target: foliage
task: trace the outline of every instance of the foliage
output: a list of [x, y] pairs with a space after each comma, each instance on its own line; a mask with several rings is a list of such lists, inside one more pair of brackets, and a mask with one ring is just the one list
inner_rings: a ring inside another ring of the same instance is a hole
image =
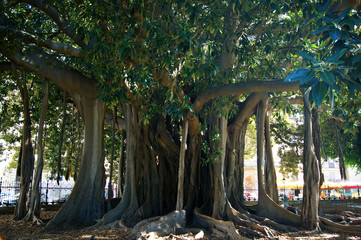
[[361, 91], [360, 69], [361, 63], [360, 46], [361, 42], [359, 38], [360, 30], [358, 26], [361, 22], [359, 12], [351, 11], [351, 8], [347, 8], [341, 13], [332, 12], [329, 8], [331, 2], [327, 2], [324, 6], [319, 5], [302, 27], [309, 25], [313, 25], [314, 30], [306, 37], [302, 39], [303, 47], [302, 51], [296, 53], [302, 57], [305, 63], [309, 68], [302, 68], [294, 71], [286, 77], [285, 81], [300, 81], [301, 87], [306, 89], [310, 87], [312, 88], [311, 96], [317, 106], [321, 105], [323, 101], [327, 98], [333, 108], [334, 102], [334, 95], [339, 93], [341, 88], [348, 88], [348, 94], [353, 95], [355, 90]]
[[302, 155], [297, 154], [295, 147], [291, 148], [287, 148], [283, 146], [278, 149], [278, 154], [281, 160], [280, 162], [281, 166], [280, 168], [280, 172], [285, 179], [291, 178], [294, 176], [298, 176], [300, 169], [300, 165], [302, 162]]
[[[54, 57], [72, 69], [95, 81], [99, 90], [99, 97], [109, 106], [120, 103], [131, 103], [139, 112], [140, 123], [147, 125], [161, 117], [170, 117], [176, 126], [184, 113], [192, 111], [192, 103], [206, 90], [212, 87], [220, 87], [228, 84], [267, 80], [282, 79], [286, 76], [286, 81], [300, 81], [302, 88], [312, 87], [312, 97], [318, 107], [327, 98], [335, 115], [344, 110], [333, 103], [344, 95], [357, 97], [359, 88], [361, 63], [359, 45], [355, 34], [359, 34], [359, 12], [346, 10], [340, 15], [327, 12], [328, 6], [312, 1], [240, 1], [236, 0], [224, 1], [110, 1], [56, 1], [49, 3], [68, 24], [65, 28], [39, 8], [24, 1], [10, 1], [0, 7], [0, 25], [7, 29], [1, 32], [3, 48], [27, 55], [37, 53]], [[205, 124], [210, 113], [232, 117], [236, 111], [235, 101], [241, 96], [220, 96], [205, 104], [201, 111], [192, 113], [202, 122], [202, 146], [204, 163], [214, 162], [220, 154], [218, 144], [220, 140], [218, 131]], [[61, 110], [61, 90], [51, 86], [50, 105], [46, 121], [45, 157], [48, 168], [54, 173], [59, 134], [59, 117]], [[70, 99], [67, 105], [68, 116], [64, 142], [74, 142], [73, 152], [66, 148], [63, 152], [71, 152], [70, 161], [74, 169], [76, 151], [82, 142], [78, 135], [73, 139], [73, 133], [83, 131], [76, 124], [72, 103]], [[3, 110], [11, 108], [8, 101], [1, 99], [1, 132], [12, 127], [5, 127], [4, 119], [9, 119], [9, 125], [17, 126], [10, 115], [2, 117], [6, 113], [13, 114], [21, 111], [16, 99], [12, 97], [10, 102], [13, 110]], [[35, 132], [40, 99], [39, 80], [34, 77], [33, 101], [34, 105], [32, 120], [35, 124]], [[69, 49], [80, 51], [79, 55], [63, 51], [58, 51], [46, 46], [47, 41], [63, 44]], [[7, 76], [0, 88], [2, 94], [16, 92], [12, 87], [13, 79]], [[277, 126], [282, 136], [290, 136], [285, 130], [289, 126], [282, 122], [281, 112], [276, 110]], [[288, 113], [297, 111], [287, 104], [272, 102]], [[357, 112], [356, 108], [347, 107], [347, 101], [343, 100], [347, 114]], [[222, 56], [231, 56], [232, 62], [230, 67], [222, 60]], [[25, 37], [10, 34], [16, 30], [32, 35]], [[286, 160], [297, 157], [283, 152]], [[105, 138], [105, 147], [109, 148], [109, 139]], [[296, 142], [300, 140], [291, 137], [287, 141]], [[285, 95], [271, 94], [274, 99]], [[63, 173], [69, 168], [63, 164]], [[254, 149], [247, 153], [252, 156]], [[108, 127], [104, 133], [110, 134]]]
[[256, 152], [257, 146], [257, 141], [256, 136], [257, 136], [256, 132], [257, 130], [256, 128], [255, 117], [251, 117], [249, 123], [247, 127], [247, 130], [245, 138], [245, 151], [244, 156], [245, 160], [254, 158], [256, 156], [257, 150]]
[[340, 124], [331, 119], [324, 118], [321, 123], [322, 132], [322, 140], [323, 146], [322, 157], [325, 159], [329, 158], [334, 159], [338, 159], [339, 156], [338, 153], [337, 141], [335, 129], [336, 123], [340, 129], [340, 138], [341, 146], [346, 165], [353, 167], [355, 167], [360, 171], [361, 162], [360, 161], [361, 148], [360, 141], [360, 127], [357, 127], [355, 134], [346, 130], [348, 130], [347, 124]]

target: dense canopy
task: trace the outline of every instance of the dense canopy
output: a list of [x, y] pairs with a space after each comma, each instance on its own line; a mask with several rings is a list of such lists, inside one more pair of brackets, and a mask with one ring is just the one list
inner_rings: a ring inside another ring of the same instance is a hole
[[[121, 1], [58, 1], [28, 0], [18, 1], [6, 0], [0, 7], [0, 55], [2, 75], [1, 90], [13, 88], [16, 83], [23, 101], [23, 137], [21, 161], [22, 190], [15, 217], [21, 220], [25, 215], [26, 196], [34, 162], [31, 143], [31, 120], [41, 130], [39, 105], [41, 93], [37, 93], [38, 115], [33, 114], [30, 85], [49, 81], [64, 91], [63, 95], [51, 85], [49, 103], [43, 97], [42, 113], [53, 110], [56, 103], [59, 113], [63, 111], [61, 123], [78, 126], [61, 132], [60, 143], [66, 138], [73, 143], [83, 143], [76, 184], [66, 204], [47, 225], [46, 229], [72, 224], [92, 224], [103, 225], [119, 220], [127, 226], [134, 226], [141, 220], [178, 210], [181, 218], [184, 209], [188, 225], [216, 228], [235, 239], [242, 233], [248, 236], [262, 236], [274, 231], [288, 231], [300, 226], [318, 230], [320, 221], [326, 227], [332, 227], [348, 232], [357, 232], [357, 228], [340, 226], [319, 217], [317, 212], [319, 175], [317, 145], [312, 138], [315, 134], [310, 110], [325, 107], [327, 118], [340, 118], [338, 114], [343, 110], [359, 114], [359, 110], [346, 105], [347, 100], [358, 99], [360, 88], [360, 22], [359, 1], [341, 1], [333, 3], [324, 1], [223, 1], [213, 0], [185, 1], [147, 1], [143, 0]], [[291, 96], [303, 97], [305, 125], [303, 157], [305, 179], [304, 200], [301, 216], [279, 207], [270, 135], [272, 109], [287, 110], [292, 102]], [[119, 146], [126, 142], [125, 157], [124, 170], [124, 188], [121, 201], [114, 209], [105, 213], [104, 204], [105, 171], [104, 166], [104, 124], [125, 132], [126, 141], [117, 138]], [[243, 185], [245, 142], [248, 120], [256, 114], [257, 137], [258, 193], [259, 204], [251, 211], [243, 203]], [[84, 128], [83, 140], [71, 136], [80, 136], [80, 119]], [[359, 132], [359, 122], [354, 121], [357, 130], [349, 128], [351, 133]], [[79, 148], [69, 147], [67, 152], [79, 152]], [[55, 167], [61, 174], [60, 159]], [[61, 146], [53, 157], [61, 156]], [[71, 116], [71, 121], [66, 117], [67, 111]]]

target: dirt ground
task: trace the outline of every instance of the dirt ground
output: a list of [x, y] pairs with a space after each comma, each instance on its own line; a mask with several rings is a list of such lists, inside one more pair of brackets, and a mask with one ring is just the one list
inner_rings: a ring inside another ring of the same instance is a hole
[[[32, 223], [21, 221], [13, 221], [13, 214], [7, 213], [0, 215], [0, 240], [12, 240], [19, 239], [23, 240], [44, 239], [60, 239], [64, 240], [87, 239], [128, 239], [129, 234], [126, 230], [122, 229], [116, 229], [112, 230], [106, 229], [97, 229], [90, 231], [90, 230], [75, 228], [71, 229], [67, 229], [57, 230], [53, 232], [43, 233], [38, 233], [42, 226], [34, 225], [30, 224]], [[49, 219], [55, 215], [56, 211], [46, 211], [41, 213], [41, 219]]]
[[[92, 230], [78, 228], [58, 230], [46, 233], [37, 233], [41, 228], [40, 226], [32, 225], [31, 223], [22, 221], [13, 221], [13, 214], [10, 213], [0, 214], [0, 240], [10, 240], [17, 239], [26, 240], [43, 239], [41, 240], [50, 239], [66, 240], [85, 239], [100, 239], [104, 240], [119, 239], [129, 239], [130, 235], [130, 230], [122, 229], [104, 229], [100, 228]], [[361, 237], [355, 236], [341, 235], [334, 233], [320, 233], [301, 231], [302, 232], [290, 233], [285, 233], [279, 236], [276, 236], [272, 239], [361, 239]], [[156, 237], [146, 239], [178, 240], [195, 239], [226, 239], [228, 238], [213, 235], [207, 232], [202, 238], [195, 238], [195, 236], [179, 235], [172, 235], [160, 238]], [[41, 219], [50, 219], [57, 211], [44, 211], [41, 215]]]

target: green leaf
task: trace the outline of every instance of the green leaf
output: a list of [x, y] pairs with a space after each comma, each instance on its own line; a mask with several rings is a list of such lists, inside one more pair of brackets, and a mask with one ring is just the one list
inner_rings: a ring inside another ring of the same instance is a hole
[[361, 44], [361, 40], [352, 40], [354, 41], [347, 42], [344, 44], [348, 46], [351, 45]]
[[338, 22], [344, 18], [344, 17], [348, 15], [351, 9], [350, 7], [349, 7], [345, 9], [338, 18], [337, 21], [338, 19], [337, 23]]
[[344, 55], [347, 50], [347, 48], [344, 48], [342, 49], [329, 57], [324, 61], [328, 63], [329, 63], [334, 61], [340, 58]]
[[314, 78], [311, 78], [308, 82], [301, 86], [305, 89], [309, 89], [308, 88], [314, 85], [318, 82], [319, 82], [319, 79], [316, 77], [312, 77]]
[[330, 35], [331, 39], [336, 42], [338, 40], [339, 40], [342, 34], [342, 31], [338, 30], [340, 29], [336, 29], [332, 31], [331, 30]]
[[312, 97], [313, 98], [315, 102], [318, 107], [322, 104], [322, 102], [326, 96], [328, 91], [329, 85], [325, 83], [321, 82], [318, 82], [312, 89], [311, 93]]
[[304, 58], [310, 59], [312, 62], [317, 62], [317, 61], [314, 57], [307, 53], [303, 52], [298, 52], [296, 53]]
[[361, 54], [354, 56], [352, 60], [352, 62], [353, 64], [357, 63], [361, 61]]
[[319, 72], [320, 75], [322, 80], [327, 83], [327, 84], [332, 85], [334, 84], [335, 78], [334, 74], [330, 71], [324, 71], [322, 72], [323, 71]]
[[284, 81], [286, 82], [290, 82], [299, 81], [302, 79], [306, 78], [310, 71], [311, 70], [305, 69], [298, 69], [296, 70], [287, 76]]
[[318, 34], [322, 32], [327, 31], [331, 29], [331, 26], [330, 25], [326, 25], [324, 26], [323, 26], [316, 30], [310, 33], [311, 34]]
[[339, 60], [334, 60], [336, 61], [331, 61], [328, 63], [335, 64], [345, 64], [345, 61]]
[[327, 10], [331, 3], [331, 1], [327, 1], [323, 7], [322, 6], [322, 10], [323, 12]]
[[302, 26], [302, 28], [303, 28], [311, 22], [316, 16], [317, 16], [314, 12], [310, 17]]
[[300, 85], [302, 86], [308, 83], [309, 81], [315, 77], [315, 73], [314, 71], [310, 71], [307, 76], [307, 77], [301, 79], [300, 81]]

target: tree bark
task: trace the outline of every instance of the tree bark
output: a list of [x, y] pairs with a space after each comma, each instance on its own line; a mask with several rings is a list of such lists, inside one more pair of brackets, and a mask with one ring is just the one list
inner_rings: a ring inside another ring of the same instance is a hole
[[319, 228], [318, 204], [319, 202], [319, 169], [318, 162], [314, 153], [314, 146], [312, 140], [312, 119], [311, 106], [309, 100], [309, 95], [310, 91], [308, 90], [304, 95], [304, 116], [305, 122], [304, 145], [303, 168], [304, 183], [303, 194], [303, 198], [301, 214], [301, 219], [303, 227], [307, 229], [314, 230], [318, 230]]
[[259, 104], [257, 108], [256, 122], [257, 130], [257, 166], [258, 188], [258, 194], [257, 215], [272, 219], [272, 220], [289, 225], [298, 225], [300, 222], [300, 218], [295, 214], [283, 208], [271, 199], [269, 195], [266, 192], [265, 188], [262, 168], [263, 164], [264, 156], [264, 137], [265, 117], [268, 105], [267, 95]]
[[218, 118], [218, 125], [220, 132], [220, 143], [218, 143], [221, 150], [221, 154], [218, 157], [215, 163], [213, 163], [213, 181], [214, 186], [213, 193], [213, 198], [212, 217], [218, 219], [222, 219], [225, 214], [227, 198], [224, 184], [225, 182], [224, 172], [225, 164], [226, 147], [227, 137], [227, 119], [224, 115]]
[[118, 169], [118, 180], [117, 182], [118, 188], [117, 192], [118, 190], [117, 196], [118, 198], [122, 198], [123, 192], [123, 185], [124, 161], [124, 134], [122, 130], [121, 134], [120, 145], [120, 151]]
[[18, 87], [20, 91], [23, 104], [23, 113], [24, 117], [23, 124], [22, 149], [21, 153], [20, 176], [20, 193], [18, 201], [15, 208], [15, 220], [20, 220], [24, 218], [26, 214], [27, 195], [29, 190], [34, 163], [33, 148], [32, 146], [31, 133], [30, 104], [29, 99], [26, 76], [25, 72], [23, 72], [22, 79], [22, 84], [21, 82], [16, 69], [15, 64], [12, 64], [12, 71], [16, 79]]
[[244, 185], [243, 187], [244, 175], [244, 158], [245, 140], [245, 136], [249, 119], [254, 113], [256, 107], [263, 97], [265, 93], [254, 93], [249, 96], [244, 103], [240, 106], [237, 114], [231, 123], [228, 127], [227, 157], [226, 160], [226, 189], [227, 197], [231, 204], [238, 210], [240, 210], [240, 204], [243, 205], [243, 193]]
[[183, 209], [184, 183], [185, 163], [185, 157], [186, 147], [188, 132], [188, 119], [184, 116], [187, 114], [183, 114], [183, 120], [182, 139], [180, 151], [179, 162], [178, 181], [177, 201], [176, 208], [179, 211]]
[[101, 218], [104, 212], [104, 175], [103, 134], [104, 116], [106, 108], [102, 100], [98, 98], [100, 91], [97, 87], [97, 81], [87, 77], [74, 69], [70, 68], [55, 58], [44, 53], [39, 54], [35, 53], [24, 56], [18, 53], [1, 49], [2, 54], [22, 67], [48, 79], [53, 82], [59, 87], [68, 92], [82, 116], [84, 121], [84, 144], [82, 157], [78, 179], [68, 200], [64, 206], [57, 214], [47, 225], [44, 229], [45, 230], [64, 225], [77, 223], [82, 224], [87, 224], [91, 223], [96, 219]]
[[194, 210], [198, 203], [199, 178], [200, 158], [201, 154], [200, 141], [201, 138], [199, 128], [200, 130], [200, 124], [199, 119], [194, 116], [192, 118], [188, 118], [189, 113], [187, 117], [188, 119], [189, 127], [189, 139], [190, 144], [189, 148], [190, 158], [189, 169], [190, 167], [189, 174], [189, 185], [188, 192], [187, 203], [185, 208], [187, 213], [187, 218], [190, 218], [192, 215]]
[[265, 188], [266, 192], [268, 195], [274, 202], [279, 203], [278, 191], [277, 182], [276, 171], [275, 169], [273, 156], [271, 139], [270, 132], [270, 116], [271, 112], [270, 109], [268, 109], [265, 116], [265, 155], [266, 153], [265, 160]]
[[321, 152], [321, 142], [322, 144], [321, 135], [321, 129], [319, 117], [319, 112], [317, 108], [314, 108], [312, 111], [312, 134], [314, 147], [315, 151], [315, 155], [318, 161], [319, 168], [320, 180], [319, 186], [321, 187], [324, 181], [324, 176], [322, 171]]
[[122, 218], [126, 221], [127, 220], [125, 214], [132, 215], [138, 210], [139, 205], [137, 196], [135, 163], [136, 159], [137, 135], [137, 114], [134, 108], [128, 104], [124, 104], [123, 109], [126, 119], [126, 134], [127, 138], [126, 157], [125, 187], [121, 201], [116, 207], [103, 216], [102, 220], [98, 223], [101, 225], [105, 225]]
[[267, 101], [266, 96], [260, 103], [257, 108], [256, 120], [257, 136], [257, 168], [258, 190], [258, 198], [259, 202], [262, 202], [266, 195], [264, 184], [264, 181], [262, 169], [264, 158], [264, 132], [265, 120], [265, 116], [267, 105]]
[[49, 84], [48, 80], [44, 80], [43, 87], [43, 95], [41, 109], [39, 124], [38, 135], [37, 137], [38, 141], [38, 157], [36, 163], [36, 167], [33, 176], [30, 205], [28, 211], [27, 215], [24, 220], [31, 221], [37, 221], [42, 224], [40, 217], [40, 204], [41, 196], [39, 187], [39, 183], [41, 182], [43, 166], [43, 153], [44, 147], [43, 140], [44, 124], [47, 110], [48, 106], [49, 90]]
[[101, 99], [89, 98], [78, 96], [81, 103], [81, 108], [84, 115], [84, 145], [78, 178], [72, 192], [64, 206], [61, 209], [46, 226], [43, 230], [49, 230], [55, 227], [77, 224], [93, 224], [95, 220], [101, 218], [104, 213], [104, 193], [105, 179], [104, 164], [103, 125], [105, 111], [105, 107]]

